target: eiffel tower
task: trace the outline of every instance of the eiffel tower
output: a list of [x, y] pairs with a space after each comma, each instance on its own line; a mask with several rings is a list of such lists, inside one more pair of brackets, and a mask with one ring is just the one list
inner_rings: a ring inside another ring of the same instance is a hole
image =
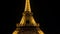
[[39, 23], [36, 23], [33, 17], [33, 13], [31, 12], [30, 1], [31, 0], [26, 0], [25, 5], [25, 7], [22, 18], [20, 22], [21, 23], [16, 24], [17, 28], [16, 29], [12, 34], [44, 34], [44, 33], [39, 27]]

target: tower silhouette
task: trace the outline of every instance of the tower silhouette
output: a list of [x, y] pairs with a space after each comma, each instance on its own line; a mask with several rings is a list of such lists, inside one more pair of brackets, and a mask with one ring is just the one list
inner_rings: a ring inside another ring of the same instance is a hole
[[26, 0], [25, 5], [25, 7], [22, 18], [20, 22], [21, 23], [16, 24], [17, 28], [16, 29], [12, 34], [44, 34], [44, 32], [39, 28], [39, 24], [37, 23], [36, 22], [34, 18], [33, 17], [33, 13], [31, 12], [30, 1], [31, 0]]

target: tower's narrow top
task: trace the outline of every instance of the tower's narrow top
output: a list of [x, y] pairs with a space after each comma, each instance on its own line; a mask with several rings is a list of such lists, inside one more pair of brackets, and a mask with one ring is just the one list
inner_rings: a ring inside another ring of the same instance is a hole
[[28, 11], [31, 12], [30, 1], [31, 0], [26, 0], [25, 4], [25, 8], [24, 11]]

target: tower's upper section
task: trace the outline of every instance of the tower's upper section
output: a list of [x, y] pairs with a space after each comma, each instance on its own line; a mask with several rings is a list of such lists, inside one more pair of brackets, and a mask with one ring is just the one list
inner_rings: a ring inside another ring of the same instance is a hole
[[31, 0], [26, 0], [25, 4], [25, 8], [24, 11], [28, 11], [31, 12], [30, 1]]

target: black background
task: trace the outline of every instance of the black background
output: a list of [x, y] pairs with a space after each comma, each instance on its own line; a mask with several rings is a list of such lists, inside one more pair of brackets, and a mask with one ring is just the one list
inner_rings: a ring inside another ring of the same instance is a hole
[[[51, 10], [53, 10], [52, 7], [52, 3], [50, 2], [47, 1], [49, 0], [31, 0], [31, 9], [33, 13], [33, 16], [37, 23], [40, 23], [40, 28], [43, 29], [41, 30], [45, 32], [45, 34], [58, 34], [58, 32], [56, 28], [57, 28], [56, 23], [56, 14]], [[25, 2], [25, 0], [3, 0], [5, 1], [1, 2], [1, 9], [2, 9], [0, 13], [1, 13], [1, 19], [0, 17], [2, 27], [1, 28], [1, 33], [4, 34], [10, 34], [15, 30], [16, 26], [15, 27], [16, 23], [20, 22], [22, 16], [22, 12], [24, 12]]]

